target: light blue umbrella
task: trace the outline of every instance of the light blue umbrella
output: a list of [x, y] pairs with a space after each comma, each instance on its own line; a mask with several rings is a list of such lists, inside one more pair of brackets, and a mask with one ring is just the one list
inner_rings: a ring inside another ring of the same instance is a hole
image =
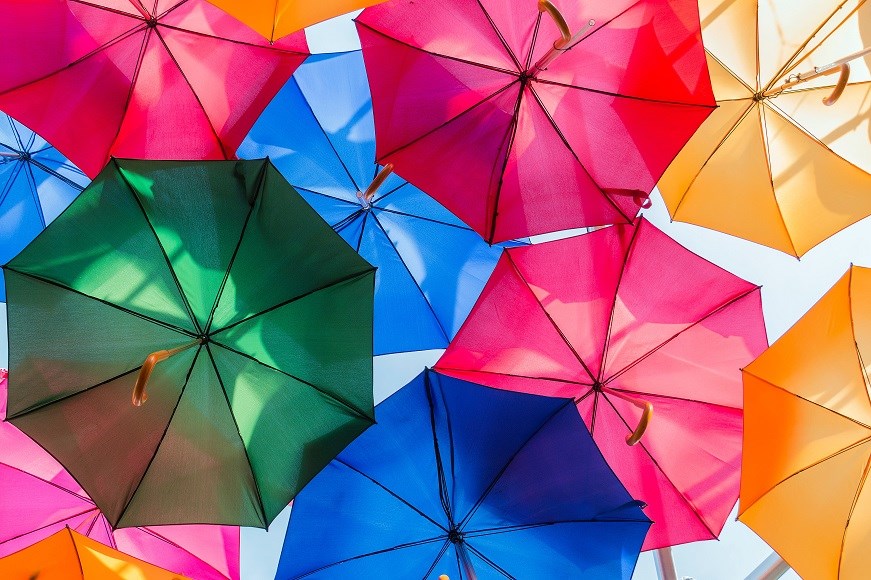
[[[90, 181], [83, 173], [43, 139], [7, 115], [0, 113], [0, 264], [4, 264], [13, 258], [55, 218], [62, 212]], [[0, 272], [0, 301], [6, 301], [5, 284]]]
[[288, 180], [338, 233], [378, 270], [376, 275], [374, 347], [375, 355], [446, 347], [465, 319], [496, 264], [503, 245], [489, 246], [472, 230], [426, 194], [375, 162], [375, 133], [370, 94], [361, 52], [352, 52], [311, 56], [269, 105], [237, 152], [242, 159], [268, 156]]

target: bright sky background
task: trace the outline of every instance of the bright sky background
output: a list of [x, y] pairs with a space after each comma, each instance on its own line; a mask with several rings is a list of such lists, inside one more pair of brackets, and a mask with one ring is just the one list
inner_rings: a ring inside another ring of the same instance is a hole
[[[762, 285], [763, 305], [770, 342], [775, 340], [801, 316], [852, 264], [871, 266], [871, 221], [866, 220], [842, 232], [808, 253], [801, 261], [769, 249], [697, 227], [671, 222], [657, 193], [653, 197], [654, 205], [644, 213], [648, 219], [691, 250], [746, 279]], [[675, 547], [674, 554], [679, 578], [692, 578], [696, 580], [737, 580], [745, 577], [772, 551], [741, 522], [729, 521], [720, 540]], [[242, 578], [256, 580], [274, 577], [290, 510], [286, 509], [275, 521], [268, 532], [254, 529], [242, 529]], [[438, 358], [440, 350], [375, 357], [375, 393], [376, 403], [390, 395]], [[360, 48], [350, 15], [307, 29], [311, 52], [335, 52]], [[651, 554], [642, 554], [634, 580], [653, 580], [657, 579]], [[0, 304], [0, 368], [7, 368], [5, 303]], [[799, 577], [791, 572], [783, 577], [793, 580]]]

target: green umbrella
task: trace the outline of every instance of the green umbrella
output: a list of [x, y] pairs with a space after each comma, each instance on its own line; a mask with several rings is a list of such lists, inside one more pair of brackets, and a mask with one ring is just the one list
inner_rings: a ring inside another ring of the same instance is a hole
[[295, 494], [354, 438], [374, 422], [372, 387], [372, 325], [374, 270], [311, 209], [268, 160], [195, 162], [113, 160], [61, 216], [6, 266], [10, 360], [7, 417], [63, 463], [114, 525], [119, 527], [179, 523], [216, 523], [266, 527]]

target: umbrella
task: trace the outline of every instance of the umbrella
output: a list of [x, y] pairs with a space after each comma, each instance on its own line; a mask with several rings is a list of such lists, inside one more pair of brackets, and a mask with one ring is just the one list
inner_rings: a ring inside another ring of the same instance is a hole
[[[77, 196], [89, 181], [86, 176], [40, 137], [7, 115], [0, 113], [0, 263], [5, 263], [22, 249]], [[5, 286], [0, 275], [0, 301], [5, 301]]]
[[112, 156], [159, 159], [229, 159], [264, 107], [304, 59], [308, 51], [302, 33], [272, 44], [205, 0], [156, 0], [152, 1], [80, 0], [0, 0], [0, 11], [4, 14], [0, 28], [0, 108], [43, 136], [89, 176], [94, 177]]
[[463, 327], [435, 367], [442, 373], [499, 388], [572, 398], [603, 454], [632, 495], [647, 504], [645, 512], [654, 523], [645, 541], [644, 550], [717, 537], [738, 496], [741, 451], [742, 401], [740, 369], [767, 346], [758, 288], [689, 252], [642, 218], [636, 226], [614, 226], [576, 237], [506, 251]]
[[301, 29], [334, 17], [375, 4], [384, 0], [322, 0], [315, 2], [304, 0], [208, 0], [213, 4], [224, 10], [252, 28], [265, 37], [273, 41]]
[[297, 491], [373, 420], [371, 337], [373, 269], [317, 216], [267, 160], [192, 162], [114, 160], [56, 221], [6, 266], [10, 360], [7, 419], [38, 442], [65, 466], [114, 527], [187, 523], [203, 523], [265, 526], [284, 508]]
[[[718, 107], [665, 173], [658, 185], [672, 218], [731, 234], [799, 257], [830, 236], [871, 213], [871, 142], [868, 137], [871, 112], [871, 74], [868, 55], [858, 61], [871, 29], [871, 6], [861, 0], [811, 0], [804, 2], [799, 15], [789, 0], [754, 1], [701, 0], [700, 5], [707, 56]], [[828, 74], [851, 69], [853, 75], [836, 77]]]
[[859, 579], [868, 577], [868, 554], [871, 547], [871, 512], [867, 484], [871, 454], [871, 404], [869, 400], [868, 349], [871, 344], [871, 269], [853, 267], [789, 330], [744, 370], [745, 426], [739, 519], [756, 531], [804, 579]]
[[400, 174], [438, 200], [491, 243], [577, 227], [631, 222], [669, 162], [713, 109], [714, 103], [702, 46], [695, 0], [664, 2], [648, 0], [590, 1], [570, 0], [506, 2], [502, 0], [396, 0], [366, 9], [356, 20], [372, 88], [379, 163], [393, 163]]
[[[111, 547], [175, 572], [203, 580], [239, 579], [239, 529], [235, 527], [203, 526], [167, 526], [147, 528], [130, 528], [113, 530], [97, 507], [63, 468], [50, 455], [10, 424], [0, 422], [0, 559], [67, 527]], [[0, 370], [0, 417], [5, 407], [5, 371]]]
[[587, 433], [572, 406], [570, 400], [508, 393], [444, 377], [427, 370], [376, 408], [378, 422], [338, 456], [295, 500], [277, 574], [279, 578], [345, 578], [382, 577], [435, 579], [445, 573], [451, 580], [504, 578], [630, 578], [650, 522], [611, 471]]
[[147, 578], [151, 580], [183, 580], [181, 576], [113, 549], [67, 528], [65, 528], [44, 539], [20, 551], [0, 559], [0, 573], [5, 578], [40, 580], [67, 580], [71, 578], [80, 578], [84, 580], [115, 580], [119, 578]]
[[313, 56], [298, 71], [265, 111], [238, 152], [241, 157], [270, 157], [280, 171], [333, 228], [377, 268], [375, 298], [375, 354], [445, 348], [463, 322], [500, 256], [501, 246], [488, 246], [479, 236], [430, 197], [375, 162], [375, 136], [367, 78], [360, 52]]

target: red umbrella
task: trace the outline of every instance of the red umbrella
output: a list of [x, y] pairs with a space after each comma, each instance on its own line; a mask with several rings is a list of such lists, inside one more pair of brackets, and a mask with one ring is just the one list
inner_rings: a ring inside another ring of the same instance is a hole
[[697, 0], [540, 0], [395, 0], [365, 10], [357, 20], [373, 97], [378, 163], [393, 163], [398, 173], [437, 199], [491, 243], [575, 227], [631, 222], [663, 171], [715, 106], [701, 38]]
[[572, 398], [606, 459], [633, 497], [646, 503], [645, 514], [655, 522], [645, 541], [644, 550], [717, 537], [738, 496], [742, 433], [742, 383], [740, 369], [767, 347], [759, 288], [691, 253], [643, 219], [635, 226], [614, 226], [574, 238], [506, 250], [465, 324], [435, 367], [442, 373], [498, 388]]
[[0, 0], [0, 108], [37, 132], [92, 178], [99, 172], [110, 156], [139, 158], [206, 159], [234, 158], [234, 153], [262, 110], [305, 58], [308, 50], [302, 32], [272, 43], [204, 0]]

